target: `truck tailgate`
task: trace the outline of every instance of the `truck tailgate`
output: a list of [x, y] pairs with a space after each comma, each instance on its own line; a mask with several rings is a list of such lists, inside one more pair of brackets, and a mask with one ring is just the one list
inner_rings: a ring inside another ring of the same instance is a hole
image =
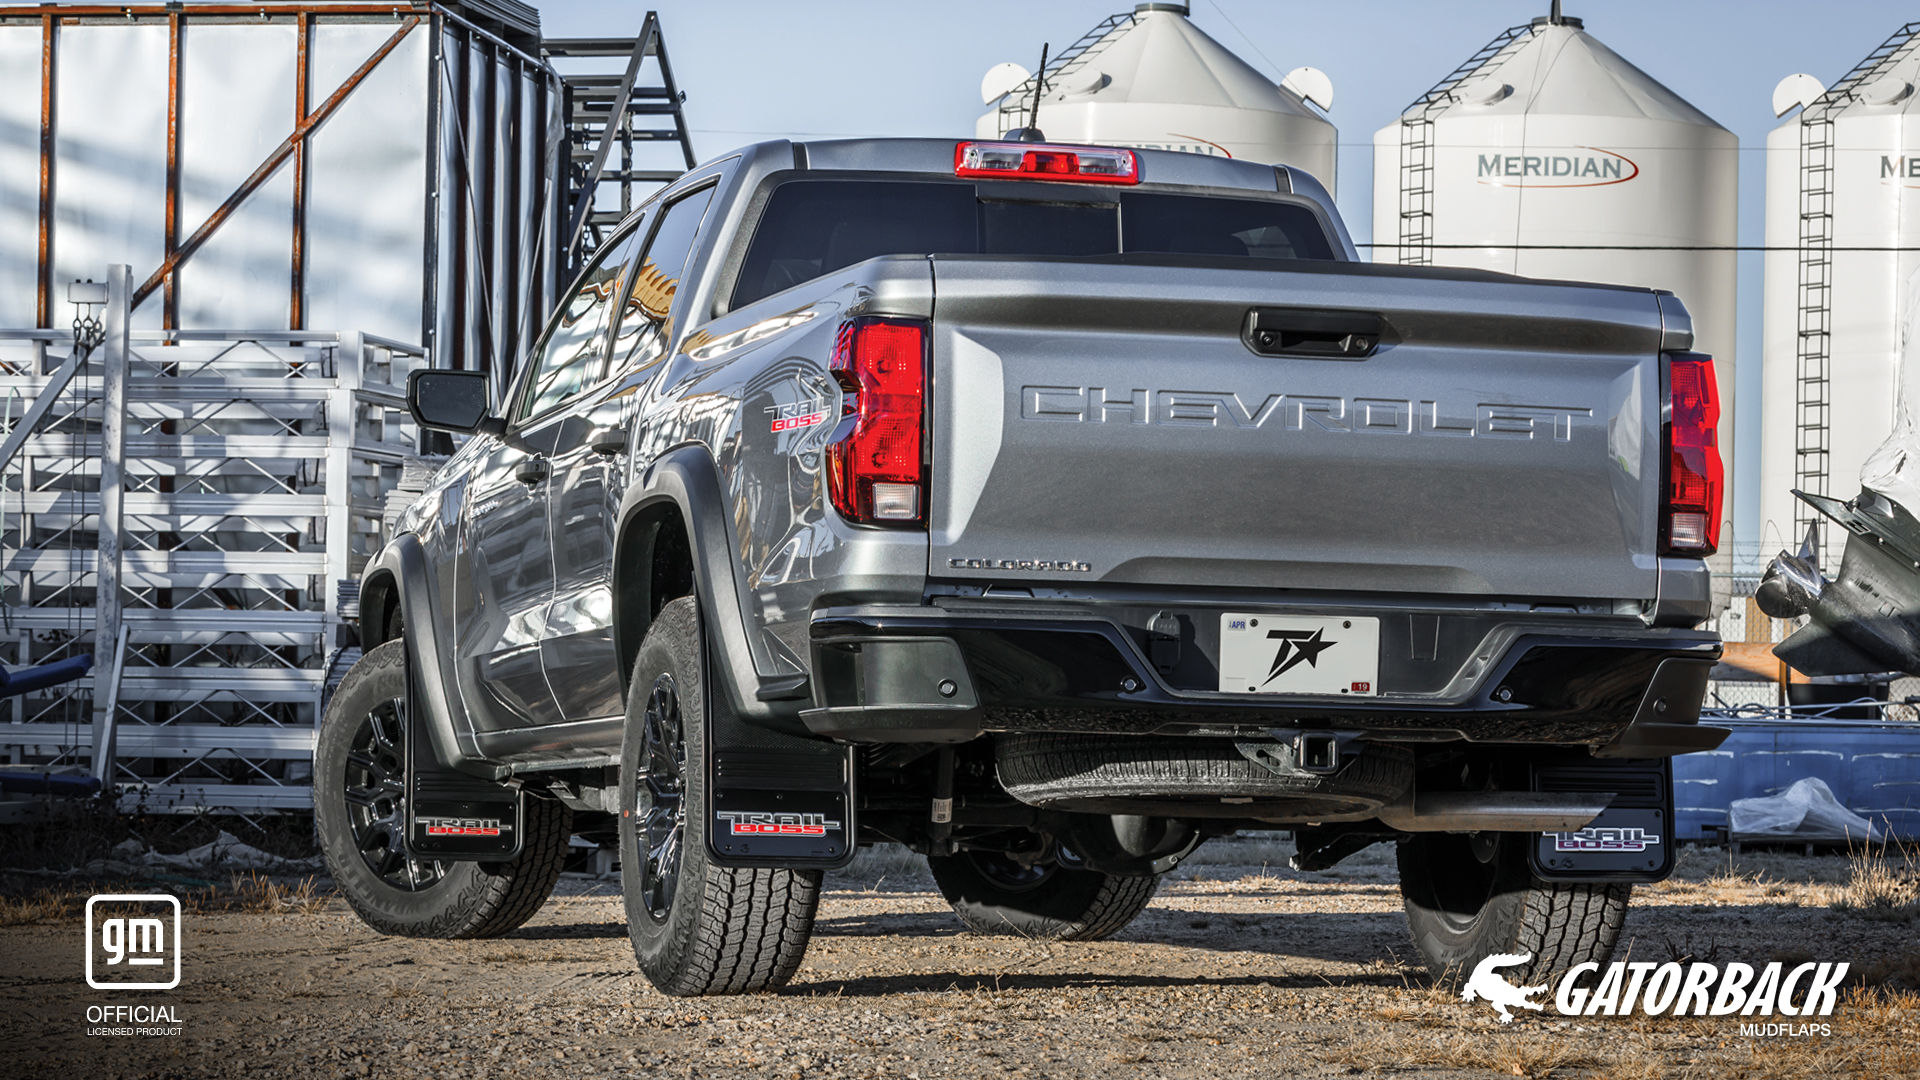
[[[935, 258], [929, 573], [943, 579], [1245, 587], [1580, 599], [1651, 600], [1656, 581], [1661, 319], [1655, 294], [1645, 290], [1424, 274], [1353, 264], [1289, 270], [1143, 265], [1133, 261]], [[1242, 337], [1252, 309], [1275, 309], [1283, 323], [1333, 312], [1382, 325], [1380, 346], [1363, 360], [1257, 353]]]

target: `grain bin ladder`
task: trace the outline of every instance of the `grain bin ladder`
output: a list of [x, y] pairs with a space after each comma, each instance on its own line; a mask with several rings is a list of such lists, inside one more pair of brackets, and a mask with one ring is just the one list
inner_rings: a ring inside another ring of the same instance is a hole
[[1492, 71], [1504, 61], [1511, 45], [1531, 35], [1535, 27], [1529, 24], [1510, 27], [1499, 34], [1403, 111], [1400, 156], [1399, 240], [1398, 262], [1411, 265], [1432, 264], [1434, 185], [1434, 119], [1457, 99], [1454, 94], [1472, 77]]
[[[1839, 81], [1803, 109], [1801, 116], [1797, 314], [1794, 489], [1816, 495], [1828, 495], [1830, 469], [1832, 348], [1832, 306], [1835, 173], [1834, 116], [1860, 98], [1860, 90], [1891, 69], [1920, 42], [1920, 21], [1906, 24], [1861, 61]], [[1794, 536], [1805, 536], [1809, 529], [1824, 530], [1824, 520], [1810, 505], [1795, 499]]]

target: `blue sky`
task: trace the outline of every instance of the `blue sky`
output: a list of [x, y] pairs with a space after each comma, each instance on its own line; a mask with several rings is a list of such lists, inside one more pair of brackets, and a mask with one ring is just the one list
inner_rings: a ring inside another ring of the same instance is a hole
[[[700, 157], [765, 138], [969, 134], [982, 107], [977, 91], [982, 72], [1004, 59], [1034, 67], [1043, 40], [1061, 49], [1108, 14], [1131, 9], [1128, 0], [894, 0], [655, 0], [537, 0], [548, 36], [632, 34], [650, 8], [659, 11]], [[1777, 123], [1768, 104], [1774, 84], [1786, 74], [1807, 71], [1830, 83], [1919, 11], [1880, 0], [1665, 0], [1566, 0], [1566, 13], [1583, 18], [1588, 31], [1734, 132], [1741, 140], [1740, 243], [1761, 244], [1765, 134]], [[1500, 30], [1546, 12], [1547, 1], [1418, 2], [1399, 0], [1296, 3], [1273, 0], [1191, 0], [1194, 23], [1275, 80], [1292, 67], [1311, 64], [1329, 73], [1336, 91], [1330, 118], [1341, 130], [1339, 204], [1358, 242], [1370, 239], [1372, 133]], [[1742, 543], [1756, 540], [1761, 256], [1740, 255], [1739, 402], [1735, 534]]]

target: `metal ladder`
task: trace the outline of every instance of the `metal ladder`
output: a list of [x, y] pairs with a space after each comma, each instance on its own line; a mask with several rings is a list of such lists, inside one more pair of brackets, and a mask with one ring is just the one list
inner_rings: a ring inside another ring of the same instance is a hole
[[[558, 234], [564, 276], [570, 277], [586, 262], [608, 230], [622, 220], [644, 196], [697, 164], [683, 110], [685, 94], [676, 85], [656, 13], [648, 12], [639, 35], [632, 38], [547, 39], [541, 46], [547, 61], [625, 58], [622, 70], [561, 71], [564, 144], [556, 148], [568, 184], [565, 198], [560, 200]], [[636, 147], [645, 154], [647, 144], [673, 144], [679, 163], [642, 167], [636, 160]], [[608, 187], [617, 200], [618, 210], [599, 207]]]
[[[1834, 116], [1858, 98], [1859, 89], [1879, 76], [1920, 39], [1920, 22], [1908, 23], [1869, 54], [1832, 87], [1803, 109], [1801, 119], [1797, 310], [1794, 488], [1811, 494], [1828, 495], [1830, 466], [1832, 343], [1833, 226], [1835, 158]], [[1810, 528], [1816, 531], [1816, 551], [1823, 519], [1812, 507], [1796, 499], [1794, 510], [1794, 536], [1804, 536]]]
[[1051, 57], [1043, 70], [1030, 76], [1002, 98], [998, 109], [1000, 133], [1024, 126], [1026, 111], [1032, 99], [1037, 79], [1044, 78], [1049, 85], [1084, 66], [1117, 40], [1120, 31], [1131, 26], [1135, 18], [1133, 11], [1110, 16], [1089, 30], [1065, 49]]
[[1534, 26], [1527, 24], [1505, 29], [1405, 109], [1401, 117], [1398, 262], [1409, 265], [1429, 265], [1432, 261], [1434, 190], [1433, 130], [1435, 117], [1456, 100], [1454, 94], [1469, 78], [1498, 67], [1512, 43], [1531, 35]]

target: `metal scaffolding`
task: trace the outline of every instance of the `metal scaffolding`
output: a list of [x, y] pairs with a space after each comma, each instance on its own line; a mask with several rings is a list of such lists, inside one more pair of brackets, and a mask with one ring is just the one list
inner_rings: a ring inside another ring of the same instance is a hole
[[426, 362], [420, 348], [373, 337], [319, 332], [130, 331], [127, 327], [128, 267], [109, 275], [104, 342], [76, 352], [71, 331], [0, 331], [0, 398], [46, 406], [36, 426], [9, 428], [18, 449], [0, 470], [0, 661], [31, 665], [90, 650], [99, 659], [87, 689], [60, 688], [12, 700], [0, 730], [0, 759], [53, 769], [87, 764], [128, 810], [251, 813], [308, 807], [309, 760], [330, 666], [345, 643], [351, 608], [334, 602], [380, 541], [381, 493], [395, 483], [416, 438], [401, 391], [407, 371]]

